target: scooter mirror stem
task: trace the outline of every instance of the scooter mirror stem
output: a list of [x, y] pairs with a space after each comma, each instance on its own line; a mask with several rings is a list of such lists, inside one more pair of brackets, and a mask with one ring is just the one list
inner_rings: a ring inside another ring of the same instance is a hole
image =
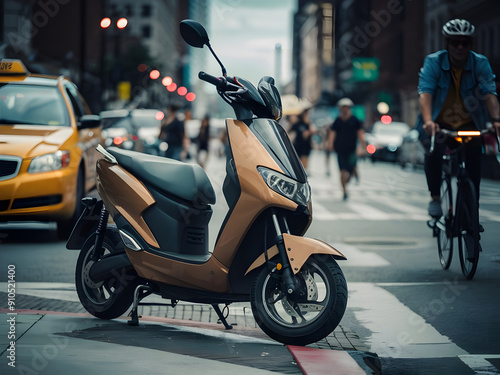
[[226, 68], [225, 68], [220, 60], [213, 50], [209, 42], [207, 42], [206, 45], [209, 49], [212, 54], [220, 66], [221, 67], [223, 76], [226, 77], [227, 75], [227, 73]]

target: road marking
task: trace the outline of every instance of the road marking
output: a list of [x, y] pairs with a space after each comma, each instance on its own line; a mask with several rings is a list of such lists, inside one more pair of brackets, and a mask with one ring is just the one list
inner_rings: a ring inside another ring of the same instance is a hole
[[335, 246], [339, 251], [347, 257], [347, 261], [341, 263], [341, 267], [345, 268], [350, 267], [383, 267], [390, 266], [390, 262], [389, 262], [384, 258], [376, 253], [372, 252], [362, 251], [356, 247], [352, 245], [344, 244], [340, 244], [342, 245]]
[[403, 220], [408, 221], [419, 221], [424, 222], [429, 219], [428, 214], [422, 214], [418, 212], [411, 214], [399, 212], [394, 212], [390, 213], [379, 210], [371, 206], [364, 204], [360, 204], [348, 203], [346, 206], [356, 212], [332, 212], [322, 204], [315, 201], [313, 201], [313, 219], [319, 221], [350, 221], [354, 220], [387, 221], [399, 221]]
[[479, 208], [479, 216], [480, 220], [491, 221], [500, 222], [500, 215], [494, 212], [493, 212]]
[[369, 205], [357, 203], [348, 202], [347, 206], [351, 209], [359, 214], [363, 219], [374, 220], [389, 220], [390, 214], [377, 209]]
[[455, 344], [447, 337], [441, 334], [431, 325], [401, 302], [392, 294], [376, 284], [370, 283], [348, 283], [349, 293], [348, 307], [354, 310], [355, 318], [372, 333], [366, 343], [371, 347], [370, 351], [375, 352], [381, 357], [402, 358], [434, 358], [455, 357], [468, 354], [467, 352]]
[[458, 357], [477, 374], [489, 375], [500, 374], [496, 367], [491, 364], [487, 359], [500, 359], [500, 355], [491, 355], [486, 354], [482, 355], [462, 355]]
[[428, 214], [426, 210], [420, 207], [404, 203], [398, 200], [394, 200], [392, 197], [382, 196], [377, 197], [377, 202], [382, 205], [388, 206], [398, 211], [412, 216], [428, 218]]

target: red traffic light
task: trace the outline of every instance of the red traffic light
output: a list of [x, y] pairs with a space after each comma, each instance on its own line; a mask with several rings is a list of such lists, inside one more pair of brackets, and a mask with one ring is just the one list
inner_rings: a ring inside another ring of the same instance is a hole
[[186, 100], [188, 100], [190, 102], [194, 101], [196, 99], [196, 95], [192, 92], [190, 92], [186, 94]]
[[388, 115], [383, 115], [381, 118], [381, 122], [384, 124], [390, 124], [392, 121], [392, 117]]

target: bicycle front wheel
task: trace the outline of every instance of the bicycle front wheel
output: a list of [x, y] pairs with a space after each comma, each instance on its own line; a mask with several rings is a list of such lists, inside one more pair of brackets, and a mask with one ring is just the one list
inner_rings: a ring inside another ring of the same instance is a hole
[[437, 233], [438, 256], [439, 256], [440, 263], [443, 269], [448, 269], [451, 263], [453, 252], [453, 231], [452, 227], [453, 219], [453, 201], [451, 181], [450, 178], [443, 177], [441, 187], [441, 203], [443, 215], [436, 223]]
[[470, 180], [466, 180], [462, 185], [459, 193], [460, 197], [457, 198], [457, 203], [458, 235], [459, 252], [462, 271], [465, 277], [469, 280], [473, 278], [476, 271], [479, 258], [480, 247], [479, 220], [478, 204], [476, 192], [474, 185]]

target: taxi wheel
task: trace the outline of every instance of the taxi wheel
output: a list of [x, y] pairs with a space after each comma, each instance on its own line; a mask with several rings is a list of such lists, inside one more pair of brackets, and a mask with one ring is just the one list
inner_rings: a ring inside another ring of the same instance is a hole
[[63, 240], [67, 240], [71, 233], [83, 210], [83, 206], [81, 201], [84, 196], [84, 176], [83, 169], [80, 168], [78, 175], [77, 184], [75, 205], [75, 209], [73, 215], [70, 219], [63, 220], [57, 221], [57, 234], [59, 239]]

